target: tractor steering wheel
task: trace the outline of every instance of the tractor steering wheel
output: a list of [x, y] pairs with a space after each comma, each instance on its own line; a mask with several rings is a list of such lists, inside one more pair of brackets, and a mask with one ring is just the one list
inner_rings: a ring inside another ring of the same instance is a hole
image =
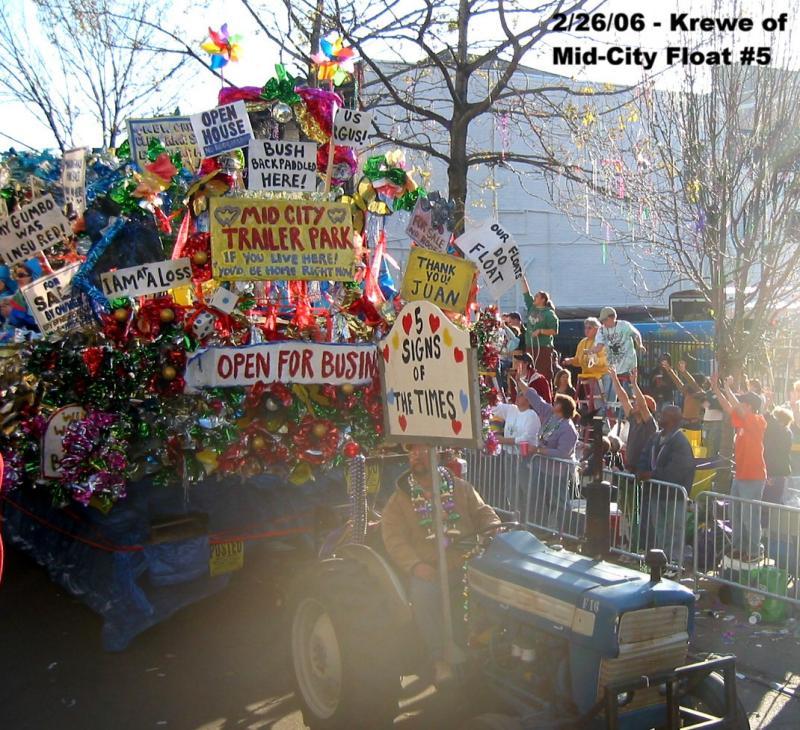
[[495, 533], [521, 529], [525, 529], [524, 525], [515, 521], [508, 521], [495, 525], [489, 526], [470, 534], [462, 536], [458, 536], [454, 541], [457, 545], [465, 547], [474, 547], [474, 543], [470, 545], [465, 544], [469, 541], [486, 536], [490, 533]]

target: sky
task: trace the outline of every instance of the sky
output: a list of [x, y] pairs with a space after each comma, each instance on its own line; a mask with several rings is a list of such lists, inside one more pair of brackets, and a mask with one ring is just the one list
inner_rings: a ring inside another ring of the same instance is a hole
[[[597, 12], [623, 14], [643, 13], [648, 27], [644, 32], [552, 33], [539, 48], [525, 59], [529, 66], [590, 82], [604, 82], [631, 86], [641, 81], [646, 73], [662, 88], [681, 88], [681, 66], [666, 66], [666, 46], [707, 47], [708, 33], [696, 32], [687, 37], [680, 32], [667, 33], [670, 13], [689, 13], [693, 16], [752, 17], [757, 28], [749, 32], [726, 36], [725, 43], [737, 54], [741, 45], [772, 46], [775, 60], [780, 56], [782, 65], [797, 67], [796, 58], [800, 53], [800, 12], [791, 0], [664, 0], [657, 6], [637, 0], [591, 0], [586, 9], [599, 8]], [[238, 85], [262, 85], [272, 74], [273, 65], [279, 60], [279, 50], [255, 32], [255, 24], [243, 6], [235, 0], [210, 0], [203, 11], [192, 0], [174, 0], [172, 6], [173, 17], [178, 20], [185, 38], [202, 41], [209, 25], [216, 28], [226, 21], [231, 32], [243, 34], [241, 62], [225, 67], [226, 78]], [[603, 64], [583, 66], [557, 66], [553, 64], [553, 48], [557, 46], [586, 48], [595, 44], [602, 50], [613, 45], [657, 53], [655, 66], [646, 72], [640, 67]], [[37, 148], [52, 146], [52, 139], [47, 129], [21, 104], [4, 105], [5, 114], [0, 125], [0, 148], [22, 143]], [[192, 71], [191, 81], [182, 88], [179, 107], [185, 115], [215, 106], [219, 82], [196, 65]], [[763, 17], [778, 17], [783, 11], [789, 15], [786, 31], [766, 34], [759, 28]], [[97, 130], [85, 120], [76, 130], [76, 145], [95, 146], [99, 140]], [[375, 39], [368, 48], [375, 57], [385, 57], [412, 51], [401, 47], [389, 49], [380, 39]], [[496, 24], [482, 21], [476, 39], [495, 37]], [[30, 7], [30, 0], [5, 0], [2, 7], [17, 11]], [[29, 42], [36, 43], [38, 34], [32, 29]], [[400, 0], [411, 4], [415, 0]]]

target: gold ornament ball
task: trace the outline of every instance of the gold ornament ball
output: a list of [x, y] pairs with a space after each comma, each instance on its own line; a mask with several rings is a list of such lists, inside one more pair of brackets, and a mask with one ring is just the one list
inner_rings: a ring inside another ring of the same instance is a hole
[[267, 411], [273, 412], [277, 412], [280, 408], [280, 404], [272, 398], [267, 398], [265, 402], [265, 407]]
[[252, 441], [252, 445], [255, 450], [261, 450], [265, 448], [267, 444], [265, 439], [261, 436], [255, 436]]
[[113, 314], [113, 318], [118, 322], [122, 323], [128, 320], [129, 313], [129, 309], [122, 307], [114, 310]]
[[204, 251], [198, 251], [193, 254], [192, 258], [192, 262], [197, 266], [201, 266], [206, 264], [208, 260], [208, 254]]
[[352, 395], [355, 391], [355, 386], [349, 383], [341, 385], [342, 393], [348, 396]]
[[161, 373], [162, 379], [166, 381], [170, 381], [174, 380], [177, 376], [177, 372], [175, 368], [171, 365], [163, 366]]
[[169, 308], [162, 308], [159, 313], [159, 318], [162, 323], [169, 323], [175, 320], [175, 313], [173, 309]]
[[319, 439], [323, 438], [327, 434], [328, 430], [327, 426], [322, 423], [318, 423], [313, 425], [312, 432], [315, 437]]

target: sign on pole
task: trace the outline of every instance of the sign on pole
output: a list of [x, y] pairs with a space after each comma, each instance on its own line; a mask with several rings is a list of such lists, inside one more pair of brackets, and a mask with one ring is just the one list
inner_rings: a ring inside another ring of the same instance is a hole
[[32, 258], [35, 254], [60, 242], [71, 235], [69, 222], [49, 193], [36, 198], [26, 205], [22, 206], [6, 217], [0, 218], [0, 253], [5, 263], [12, 265]]
[[191, 284], [192, 271], [190, 261], [187, 257], [178, 259], [149, 263], [104, 273], [100, 276], [103, 292], [108, 298], [144, 296]]
[[71, 281], [81, 266], [79, 262], [42, 277], [21, 289], [21, 291], [32, 314], [43, 335], [63, 333], [95, 323], [90, 300], [80, 292], [73, 291]]
[[86, 158], [87, 148], [76, 148], [65, 152], [62, 161], [62, 173], [61, 182], [64, 195], [64, 203], [71, 206], [72, 211], [81, 216], [86, 209], [85, 190]]
[[313, 142], [298, 142], [256, 139], [251, 141], [248, 147], [248, 190], [259, 190], [311, 192], [316, 191], [317, 179], [317, 145]]
[[499, 299], [523, 277], [520, 253], [510, 233], [497, 222], [486, 221], [478, 226], [469, 229], [461, 236], [456, 239], [455, 243], [465, 256], [476, 263], [483, 283], [490, 291], [495, 299]]
[[401, 297], [407, 301], [427, 300], [440, 307], [444, 310], [464, 313], [469, 302], [469, 297], [477, 271], [474, 263], [461, 258], [414, 247], [410, 253], [401, 288]]
[[372, 115], [368, 112], [340, 107], [336, 111], [334, 119], [334, 137], [336, 145], [347, 146], [357, 148], [363, 147], [369, 140], [372, 133], [373, 122]]
[[203, 158], [210, 158], [237, 149], [247, 147], [253, 136], [251, 125], [244, 101], [237, 101], [232, 103], [217, 107], [190, 117], [192, 128], [196, 137], [198, 148]]
[[197, 170], [201, 161], [197, 142], [190, 118], [186, 116], [143, 118], [127, 120], [128, 132], [128, 137], [131, 153], [131, 160], [137, 164], [142, 170], [150, 161], [147, 156], [148, 145], [153, 139], [161, 142], [169, 154], [180, 152], [183, 165], [193, 171]]
[[469, 334], [455, 326], [439, 308], [427, 301], [409, 302], [399, 314], [387, 337], [380, 342], [378, 362], [381, 369], [384, 401], [384, 434], [388, 441], [404, 443], [422, 443], [430, 446], [449, 445], [460, 447], [477, 447], [481, 440], [481, 425], [476, 352], [470, 348]]
[[424, 248], [445, 253], [452, 233], [443, 225], [433, 226], [433, 209], [421, 195], [417, 200], [408, 222], [406, 233], [415, 243]]
[[262, 200], [250, 198], [218, 197], [210, 201], [212, 266], [214, 278], [219, 281], [250, 280], [323, 280], [352, 281], [355, 256], [353, 245], [351, 209], [347, 204], [300, 200]]

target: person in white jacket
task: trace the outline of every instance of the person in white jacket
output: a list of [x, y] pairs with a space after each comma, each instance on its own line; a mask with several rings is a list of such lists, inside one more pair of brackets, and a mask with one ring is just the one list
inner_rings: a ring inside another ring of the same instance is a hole
[[537, 446], [541, 422], [536, 412], [532, 407], [524, 390], [520, 388], [517, 393], [516, 403], [501, 403], [495, 406], [492, 412], [493, 417], [504, 421], [503, 436], [497, 438], [502, 447], [504, 452], [515, 454], [520, 453], [520, 444], [526, 444], [530, 447]]

